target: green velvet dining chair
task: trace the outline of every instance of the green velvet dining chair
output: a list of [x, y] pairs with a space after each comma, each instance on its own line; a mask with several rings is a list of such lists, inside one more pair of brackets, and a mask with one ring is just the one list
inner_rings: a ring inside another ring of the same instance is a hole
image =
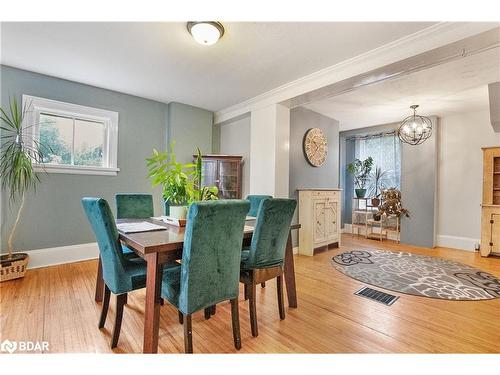
[[[144, 219], [154, 216], [153, 197], [151, 194], [137, 193], [119, 193], [115, 195], [116, 211], [116, 219]], [[132, 250], [122, 243], [122, 251], [126, 258], [136, 258], [139, 256]], [[99, 266], [97, 277], [99, 279], [102, 272], [102, 262], [100, 258], [98, 268]], [[101, 292], [99, 280], [96, 280], [96, 296]]]
[[188, 211], [181, 265], [167, 270], [163, 273], [161, 296], [177, 308], [184, 327], [185, 353], [193, 353], [192, 334], [192, 314], [200, 310], [210, 308], [223, 301], [230, 300], [234, 343], [236, 349], [241, 349], [238, 302], [239, 286], [239, 267], [241, 260], [241, 252], [246, 214], [249, 208], [249, 203], [244, 200], [219, 200], [192, 203]]
[[249, 195], [245, 198], [250, 202], [250, 209], [247, 215], [253, 217], [257, 217], [261, 201], [265, 199], [272, 198], [272, 196], [268, 195]]
[[285, 313], [283, 295], [283, 270], [286, 245], [294, 212], [296, 207], [296, 199], [267, 198], [262, 200], [260, 204], [250, 247], [243, 249], [241, 267], [240, 282], [244, 283], [245, 299], [249, 299], [249, 306], [251, 329], [253, 337], [258, 337], [258, 331], [256, 309], [256, 285], [263, 282], [276, 278], [279, 313], [280, 319], [285, 319]]
[[127, 298], [128, 292], [139, 289], [144, 288], [146, 284], [146, 263], [140, 258], [135, 257], [131, 258], [124, 255], [113, 215], [106, 200], [99, 198], [86, 197], [82, 199], [82, 204], [95, 236], [98, 244], [102, 268], [102, 274], [105, 285], [104, 296], [101, 314], [99, 322], [99, 329], [104, 327], [109, 306], [110, 294], [111, 292], [117, 295], [116, 315], [111, 342], [111, 348], [116, 347], [119, 339], [124, 306], [127, 302]]

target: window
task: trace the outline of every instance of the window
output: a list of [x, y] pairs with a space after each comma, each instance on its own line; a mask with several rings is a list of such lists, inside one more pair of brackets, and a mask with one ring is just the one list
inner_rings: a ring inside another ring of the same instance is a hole
[[119, 170], [117, 164], [118, 113], [99, 109], [24, 95], [23, 102], [29, 109], [27, 116], [28, 131], [32, 131], [33, 139], [37, 140], [42, 144], [44, 153], [43, 165], [36, 169], [56, 173], [72, 173], [83, 174], [116, 175]]
[[360, 139], [356, 139], [355, 147], [357, 158], [363, 160], [371, 156], [374, 159], [372, 171], [374, 172], [376, 168], [381, 168], [382, 171], [385, 172], [381, 181], [383, 187], [387, 188], [392, 187], [400, 189], [401, 167], [401, 160], [400, 141], [396, 134], [385, 134], [372, 137], [364, 137]]

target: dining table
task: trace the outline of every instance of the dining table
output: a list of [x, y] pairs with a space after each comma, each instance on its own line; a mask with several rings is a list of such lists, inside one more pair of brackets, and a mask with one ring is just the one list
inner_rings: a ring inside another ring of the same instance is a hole
[[[144, 221], [163, 226], [164, 230], [130, 233], [125, 233], [119, 230], [119, 240], [131, 249], [146, 262], [146, 292], [144, 322], [143, 353], [157, 353], [158, 345], [161, 298], [162, 271], [163, 265], [182, 259], [182, 254], [184, 239], [185, 227], [177, 226], [152, 218], [150, 219], [118, 219], [116, 224], [125, 223], [139, 223]], [[291, 230], [300, 229], [300, 224], [291, 224], [286, 246], [284, 262], [284, 275], [289, 308], [297, 308], [297, 299]], [[99, 262], [95, 296], [95, 302], [102, 302], [103, 297], [104, 283], [102, 276], [102, 265], [99, 257]], [[248, 218], [244, 228], [243, 245], [250, 244], [254, 228], [252, 224], [256, 219]]]

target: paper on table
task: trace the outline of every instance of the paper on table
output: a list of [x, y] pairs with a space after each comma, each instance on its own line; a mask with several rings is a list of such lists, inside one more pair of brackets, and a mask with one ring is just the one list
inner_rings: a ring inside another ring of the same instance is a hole
[[152, 231], [162, 230], [166, 230], [167, 229], [163, 226], [158, 225], [144, 221], [143, 222], [121, 223], [117, 224], [117, 229], [125, 233], [132, 233]]

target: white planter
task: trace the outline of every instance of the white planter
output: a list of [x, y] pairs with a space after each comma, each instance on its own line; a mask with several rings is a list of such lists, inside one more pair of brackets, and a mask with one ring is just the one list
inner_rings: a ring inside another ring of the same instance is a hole
[[186, 219], [187, 213], [187, 206], [170, 206], [170, 212], [169, 216], [178, 219]]

